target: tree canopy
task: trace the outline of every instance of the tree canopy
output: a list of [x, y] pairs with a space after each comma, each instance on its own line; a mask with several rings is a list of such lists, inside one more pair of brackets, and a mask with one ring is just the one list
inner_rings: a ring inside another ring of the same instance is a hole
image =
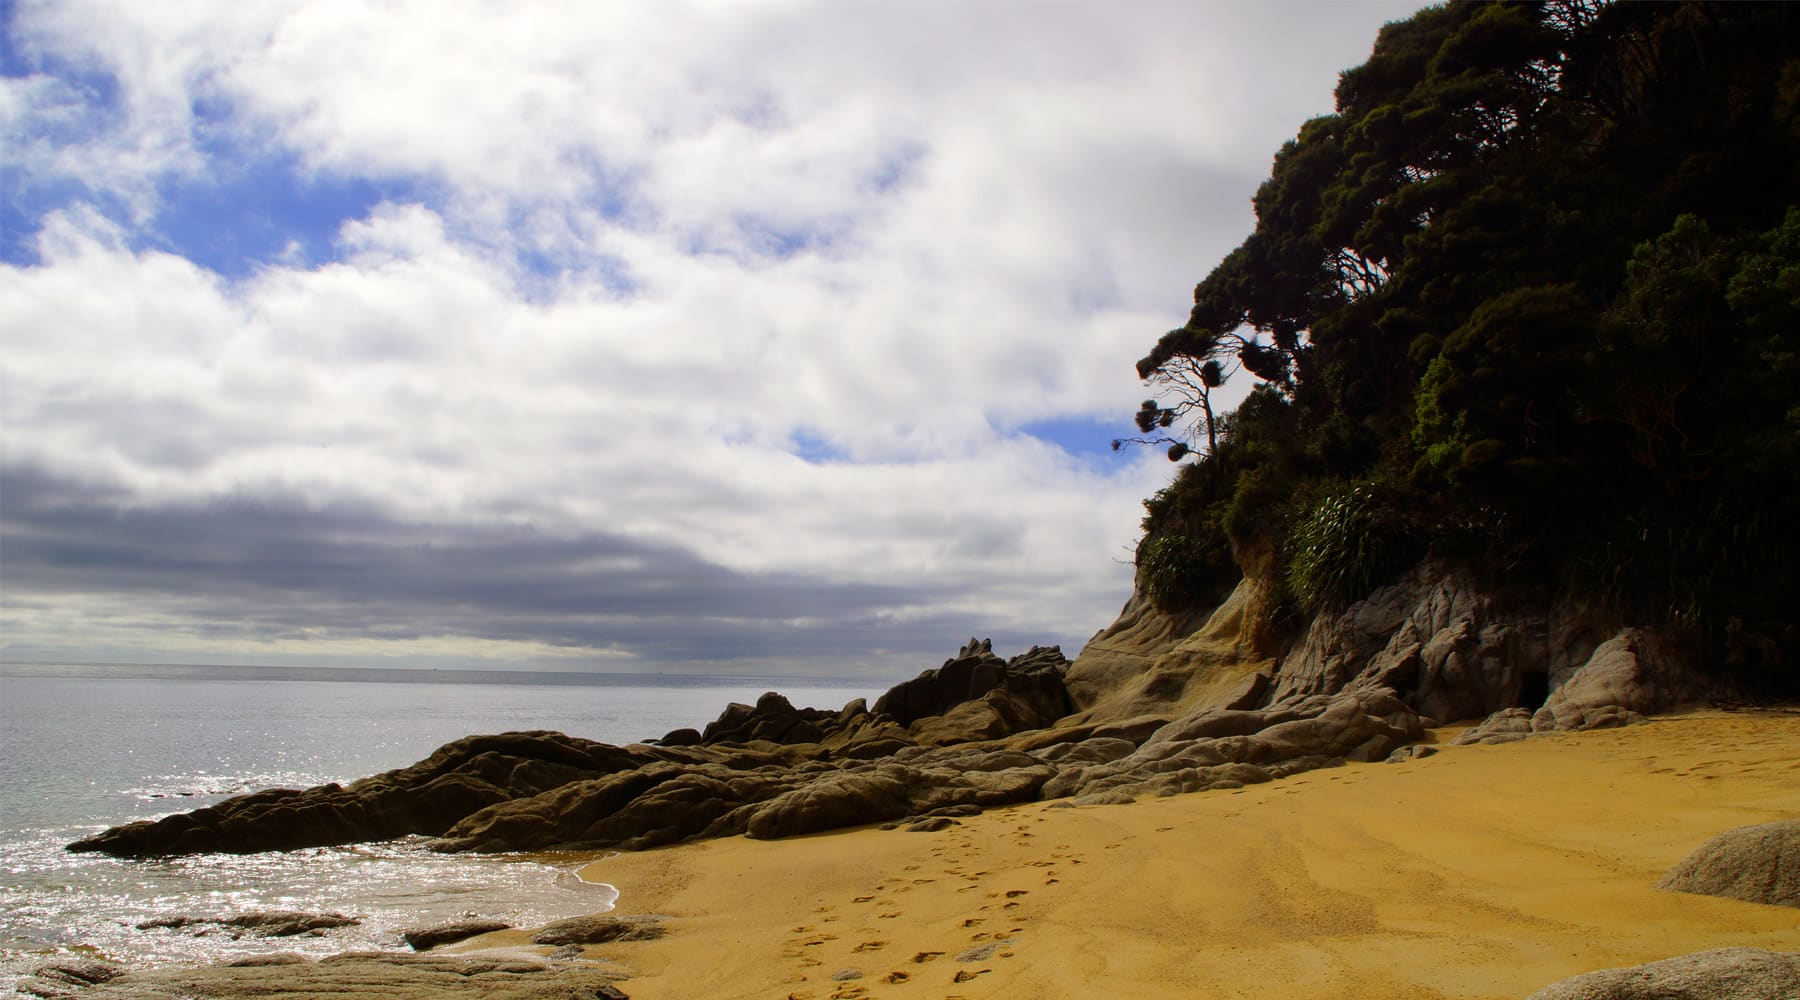
[[[1782, 4], [1545, 2], [1449, 2], [1383, 28], [1366, 63], [1340, 75], [1334, 113], [1302, 124], [1255, 195], [1256, 229], [1197, 285], [1187, 323], [1160, 337], [1137, 370], [1169, 403], [1146, 402], [1152, 426], [1194, 416], [1197, 461], [1148, 504], [1147, 541], [1179, 534], [1272, 552], [1302, 605], [1352, 599], [1403, 560], [1431, 550], [1552, 590], [1588, 593], [1635, 620], [1689, 625], [1706, 637], [1750, 627], [1796, 650], [1794, 602], [1800, 598], [1800, 80], [1800, 8]], [[1338, 588], [1308, 575], [1318, 540], [1334, 531], [1382, 551]], [[1215, 413], [1210, 389], [1236, 370], [1258, 384], [1235, 413]]]

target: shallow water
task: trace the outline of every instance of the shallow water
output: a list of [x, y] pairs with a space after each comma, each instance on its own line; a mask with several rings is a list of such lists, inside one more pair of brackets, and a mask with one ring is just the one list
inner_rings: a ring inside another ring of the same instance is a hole
[[[798, 705], [837, 708], [852, 698], [874, 696], [867, 685], [799, 680], [620, 680], [571, 684], [566, 676], [535, 683], [357, 680], [262, 680], [248, 668], [92, 670], [74, 674], [10, 665], [0, 670], [0, 991], [48, 956], [78, 953], [143, 964], [213, 961], [279, 950], [321, 955], [349, 949], [403, 948], [398, 931], [474, 913], [525, 925], [606, 909], [616, 892], [576, 877], [586, 855], [444, 856], [425, 851], [414, 841], [250, 855], [130, 861], [66, 852], [63, 845], [111, 825], [205, 806], [252, 790], [345, 781], [412, 763], [465, 734], [551, 728], [603, 742], [623, 743], [710, 721], [731, 701], [751, 702], [764, 690], [780, 690]], [[314, 937], [235, 940], [219, 928], [137, 929], [138, 923], [169, 916], [218, 917], [275, 909], [347, 914], [363, 922]]]

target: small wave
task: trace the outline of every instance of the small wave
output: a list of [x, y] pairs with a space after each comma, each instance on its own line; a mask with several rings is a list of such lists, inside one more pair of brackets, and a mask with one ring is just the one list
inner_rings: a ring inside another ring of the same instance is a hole
[[308, 788], [338, 779], [300, 772], [286, 771], [251, 774], [214, 774], [206, 772], [154, 776], [144, 785], [122, 789], [120, 793], [141, 802], [235, 796], [272, 788]]

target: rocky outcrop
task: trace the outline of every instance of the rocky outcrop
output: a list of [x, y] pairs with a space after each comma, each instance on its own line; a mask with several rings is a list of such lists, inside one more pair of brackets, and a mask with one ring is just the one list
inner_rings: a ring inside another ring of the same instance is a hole
[[[998, 739], [1047, 725], [1068, 711], [1061, 679], [1068, 663], [1055, 647], [1032, 649], [1006, 662], [993, 654], [989, 643], [972, 641], [957, 656], [886, 693], [872, 712], [859, 700], [837, 710], [797, 708], [777, 693], [766, 694], [754, 705], [731, 705], [695, 739], [681, 730], [654, 744], [617, 747], [546, 731], [471, 737], [447, 745], [419, 764], [344, 785], [263, 791], [183, 814], [117, 827], [70, 845], [70, 849], [133, 857], [219, 852], [245, 853], [390, 839], [408, 835], [435, 836], [446, 850], [507, 850], [567, 846], [648, 847], [694, 837], [746, 832], [772, 836], [896, 818], [930, 796], [911, 789], [923, 779], [908, 771], [909, 791], [859, 819], [857, 789], [873, 794], [892, 786], [855, 770], [839, 775], [841, 761], [886, 761], [899, 751]], [[953, 802], [991, 803], [980, 779], [964, 776], [947, 791]]]
[[1573, 977], [1532, 994], [1530, 1000], [1724, 1000], [1778, 1000], [1795, 996], [1800, 986], [1800, 953], [1781, 953], [1752, 948], [1727, 948], [1691, 954], [1637, 966], [1603, 970]]
[[876, 702], [872, 713], [906, 727], [915, 744], [937, 746], [979, 739], [991, 739], [1051, 725], [1070, 712], [1072, 705], [1063, 679], [1069, 665], [1058, 647], [1034, 647], [1006, 662], [992, 653], [990, 641], [971, 639], [953, 659], [891, 689]]
[[948, 809], [981, 808], [1062, 796], [1090, 803], [1246, 784], [1346, 760], [1382, 761], [1422, 735], [1425, 721], [1488, 717], [1457, 742], [1501, 742], [1542, 731], [1617, 725], [1705, 691], [1667, 636], [1571, 611], [1547, 611], [1485, 590], [1451, 567], [1429, 562], [1346, 609], [1320, 616], [1285, 647], [1270, 636], [1267, 587], [1248, 577], [1192, 630], [1134, 596], [1115, 626], [1099, 635], [1071, 666], [1056, 648], [1034, 648], [1008, 662], [974, 639], [944, 664], [892, 688], [870, 708], [859, 700], [836, 710], [796, 707], [777, 693], [728, 708], [702, 731], [680, 730], [650, 744], [614, 747], [544, 731], [458, 740], [417, 765], [343, 786], [263, 792], [185, 814], [117, 828], [70, 846], [125, 856], [279, 849], [426, 834], [439, 851], [638, 849], [716, 836], [785, 837], [856, 825], [894, 823], [922, 829]]
[[1725, 897], [1753, 903], [1800, 908], [1800, 818], [1733, 829], [1713, 837], [1677, 864], [1658, 884], [1658, 889]]
[[1171, 618], [1159, 616], [1135, 595], [1112, 628], [1102, 632], [1069, 669], [1069, 685], [1083, 711], [1069, 721], [1121, 721], [1209, 707], [1264, 708], [1353, 691], [1391, 690], [1419, 715], [1435, 721], [1492, 718], [1469, 741], [1492, 742], [1525, 737], [1533, 732], [1594, 728], [1622, 724], [1713, 693], [1669, 633], [1626, 627], [1602, 614], [1539, 597], [1486, 587], [1465, 570], [1428, 560], [1397, 581], [1342, 609], [1318, 614], [1290, 644], [1275, 643], [1265, 628], [1268, 601], [1263, 586], [1250, 577], [1191, 634], [1178, 638], [1167, 635]]
[[344, 785], [330, 784], [304, 790], [274, 789], [232, 799], [212, 807], [117, 827], [69, 845], [71, 851], [94, 851], [129, 857], [217, 852], [244, 853], [392, 839], [412, 834], [436, 835], [485, 806], [554, 789], [575, 780], [637, 768], [657, 759], [647, 753], [541, 731], [471, 737], [453, 742], [417, 764]]
[[118, 972], [115, 967], [105, 976], [84, 980], [88, 970], [73, 968], [93, 963], [52, 963], [18, 984], [22, 994], [56, 1000], [235, 1000], [254, 997], [345, 997], [390, 1000], [436, 1000], [440, 998], [482, 998], [486, 1000], [566, 1000], [575, 996], [600, 1000], [627, 1000], [615, 984], [619, 974], [590, 962], [545, 962], [514, 958], [457, 958], [406, 954], [350, 953], [313, 961], [294, 955], [263, 956], [214, 967]]
[[508, 929], [512, 926], [504, 920], [471, 917], [437, 924], [426, 927], [405, 929], [400, 934], [405, 943], [416, 951], [425, 951], [480, 935]]

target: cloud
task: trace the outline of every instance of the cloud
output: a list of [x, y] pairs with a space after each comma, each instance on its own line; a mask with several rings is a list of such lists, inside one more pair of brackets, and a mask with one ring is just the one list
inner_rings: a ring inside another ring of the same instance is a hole
[[752, 659], [818, 671], [880, 649], [925, 659], [976, 632], [1078, 646], [1125, 598], [1140, 500], [1171, 473], [1159, 456], [1070, 454], [1053, 430], [1123, 419], [1143, 396], [1130, 364], [1160, 332], [1184, 319], [1193, 282], [1250, 227], [1248, 198], [1279, 142], [1327, 103], [1336, 69], [1359, 61], [1392, 5], [820, 4], [494, 5], [446, 2], [193, 5], [176, 14], [72, 0], [17, 8], [22, 69], [9, 66], [1, 109], [28, 141], [6, 152], [32, 238], [10, 237], [0, 275], [0, 387], [7, 524], [0, 600], [36, 655], [73, 655], [112, 626], [109, 650], [144, 648], [132, 607], [151, 611], [159, 652], [297, 649], [304, 635], [339, 659], [479, 647], [486, 658], [595, 655], [615, 668]]

